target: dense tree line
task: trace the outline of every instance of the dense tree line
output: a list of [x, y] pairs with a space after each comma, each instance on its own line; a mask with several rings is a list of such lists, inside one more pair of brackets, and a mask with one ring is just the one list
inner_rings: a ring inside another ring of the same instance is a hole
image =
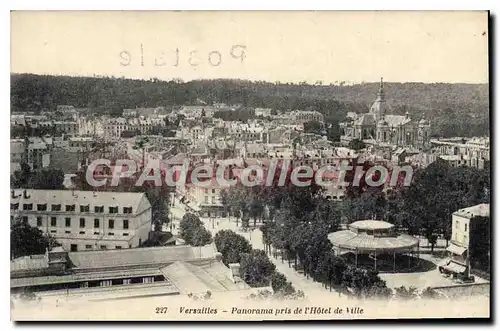
[[[257, 82], [238, 80], [201, 80], [186, 82], [176, 81], [142, 80], [108, 77], [83, 77], [49, 76], [26, 74], [12, 74], [11, 79], [11, 103], [12, 111], [29, 111], [54, 110], [57, 105], [73, 105], [79, 108], [89, 108], [96, 112], [120, 115], [123, 109], [127, 108], [163, 106], [169, 108], [179, 105], [195, 104], [198, 99], [202, 99], [209, 104], [220, 102], [231, 104], [240, 104], [249, 108], [262, 107], [286, 111], [291, 109], [316, 110], [323, 114], [327, 123], [335, 123], [344, 118], [347, 112], [366, 112], [373, 101], [378, 89], [378, 83], [364, 83], [350, 86], [344, 85], [316, 86], [304, 84]], [[489, 103], [488, 84], [434, 84], [412, 83], [385, 83], [387, 103], [393, 107], [393, 113], [402, 114], [408, 111], [411, 116], [418, 119], [424, 113], [432, 122], [433, 134], [440, 136], [468, 136], [487, 135], [489, 131]]]
[[211, 234], [204, 226], [202, 222], [197, 215], [190, 213], [186, 213], [183, 217], [179, 224], [180, 230], [180, 236], [185, 242], [187, 244], [195, 247], [208, 245], [212, 242], [212, 238]]

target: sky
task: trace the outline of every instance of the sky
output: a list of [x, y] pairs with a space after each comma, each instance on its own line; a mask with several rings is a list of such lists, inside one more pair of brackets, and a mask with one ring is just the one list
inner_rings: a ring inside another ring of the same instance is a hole
[[381, 77], [390, 82], [407, 82], [488, 83], [488, 13], [483, 11], [469, 12], [384, 12], [380, 11], [340, 12], [327, 11], [319, 12], [223, 12], [157, 12], [151, 11], [133, 12], [43, 12], [17, 11], [11, 13], [11, 72], [64, 75], [105, 76], [169, 80], [177, 78], [186, 81], [196, 79], [227, 78], [288, 82], [329, 83], [347, 82], [354, 83], [379, 81]]

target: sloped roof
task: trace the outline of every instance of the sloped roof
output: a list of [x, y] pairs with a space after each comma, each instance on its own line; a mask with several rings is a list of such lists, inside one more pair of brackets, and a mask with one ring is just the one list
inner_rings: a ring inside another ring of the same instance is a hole
[[34, 255], [19, 257], [11, 261], [10, 268], [11, 272], [16, 271], [25, 270], [29, 270], [44, 269], [48, 268], [48, 262], [46, 257], [43, 253], [38, 255]]
[[169, 246], [127, 249], [92, 251], [69, 252], [68, 255], [75, 268], [87, 269], [115, 267], [119, 266], [123, 267], [137, 265], [141, 265], [169, 263], [188, 260], [195, 258], [192, 246]]
[[490, 205], [488, 204], [479, 204], [477, 205], [461, 209], [453, 213], [453, 214], [464, 217], [471, 218], [475, 216], [489, 217], [490, 215]]
[[358, 234], [350, 230], [343, 230], [328, 234], [328, 238], [335, 247], [350, 249], [356, 249], [360, 251], [393, 251], [409, 249], [418, 245], [419, 240], [409, 235], [403, 234], [396, 236], [378, 237], [365, 234]]
[[[27, 198], [23, 195], [24, 190], [20, 189], [14, 191], [16, 198], [11, 197], [11, 201], [22, 204], [37, 203], [57, 204], [66, 205], [74, 205], [77, 210], [79, 205], [86, 206], [90, 205], [90, 210], [93, 210], [94, 206], [105, 206], [132, 207], [132, 213], [135, 214], [139, 212], [138, 208], [143, 198], [147, 199], [144, 193], [120, 192], [100, 192], [88, 191], [66, 190], [26, 190]], [[120, 209], [117, 213], [121, 213]], [[106, 207], [104, 212], [107, 212]]]
[[355, 120], [355, 125], [374, 125], [376, 124], [375, 119], [375, 115], [370, 113], [366, 113], [368, 114], [363, 114]]
[[209, 291], [225, 291], [228, 289], [225, 287], [212, 276], [200, 267], [184, 262], [180, 261], [159, 269], [177, 288], [182, 293], [201, 293]]

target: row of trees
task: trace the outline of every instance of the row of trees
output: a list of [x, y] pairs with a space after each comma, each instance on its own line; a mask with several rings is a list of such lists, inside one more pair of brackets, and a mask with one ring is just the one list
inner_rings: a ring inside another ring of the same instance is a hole
[[[356, 296], [377, 296], [392, 293], [385, 285], [376, 272], [348, 266], [345, 261], [335, 255], [327, 235], [339, 228], [341, 217], [341, 210], [338, 204], [325, 198], [323, 194], [323, 189], [313, 184], [307, 187], [299, 187], [292, 185], [281, 187], [262, 187], [256, 186], [252, 188], [236, 186], [223, 193], [223, 203], [227, 203], [226, 207], [240, 215], [245, 219], [245, 215], [264, 218], [265, 222], [260, 228], [263, 234], [265, 252], [288, 260], [289, 265], [294, 264], [294, 268], [302, 270], [306, 276], [312, 278], [330, 288], [350, 288]], [[248, 251], [252, 248], [245, 243], [244, 238], [233, 238], [231, 246], [227, 247], [223, 244], [218, 245], [219, 251], [224, 252], [222, 256], [230, 261], [238, 261], [238, 254], [239, 250]]]
[[[307, 187], [288, 186], [280, 187], [273, 186], [269, 187], [260, 186], [248, 187], [237, 185], [221, 193], [221, 200], [226, 209], [242, 219], [242, 226], [246, 227], [245, 220], [252, 218], [266, 220], [261, 228], [266, 251], [294, 263], [295, 267], [303, 270], [306, 275], [329, 286], [345, 286], [356, 288], [356, 277], [366, 277], [373, 280], [367, 282], [375, 293], [386, 291], [382, 283], [373, 275], [343, 266], [343, 262], [333, 255], [332, 248], [326, 235], [337, 230], [340, 224], [366, 219], [380, 219], [395, 224], [397, 228], [413, 235], [423, 235], [430, 241], [432, 251], [439, 235], [448, 240], [451, 236], [451, 214], [456, 210], [481, 203], [490, 203], [490, 175], [489, 168], [483, 170], [464, 167], [455, 168], [442, 161], [437, 161], [425, 169], [415, 170], [410, 186], [403, 186], [404, 174], [399, 175], [396, 187], [371, 187], [366, 184], [366, 177], [362, 177], [358, 186], [353, 185], [354, 171], [347, 171], [345, 181], [351, 184], [346, 188], [346, 199], [340, 203], [326, 199], [323, 195], [323, 189], [313, 184]], [[489, 242], [488, 232], [484, 228], [479, 239], [473, 241]], [[374, 165], [365, 162], [363, 165], [365, 170]], [[366, 276], [353, 276], [362, 273]], [[488, 249], [482, 249], [483, 255]]]
[[190, 213], [186, 213], [183, 217], [179, 224], [180, 228], [180, 236], [185, 242], [187, 244], [195, 247], [208, 245], [212, 242], [212, 238], [211, 234], [204, 226], [202, 222], [197, 215]]
[[217, 233], [214, 239], [217, 249], [222, 255], [222, 261], [227, 266], [232, 263], [240, 263], [240, 273], [243, 281], [252, 287], [263, 287], [271, 285], [275, 293], [279, 293], [286, 296], [296, 292], [292, 285], [283, 274], [276, 271], [276, 267], [270, 260], [265, 251], [252, 248], [251, 244], [242, 236], [237, 234], [231, 230], [222, 230]]
[[14, 171], [10, 178], [11, 189], [21, 188], [28, 189], [51, 189], [55, 190], [60, 189], [64, 189], [64, 173], [61, 169], [51, 168], [44, 168], [33, 171], [27, 163], [21, 161], [19, 170]]
[[[453, 167], [443, 160], [439, 159], [424, 169], [413, 169], [413, 174], [409, 186], [404, 186], [405, 173], [399, 173], [396, 187], [388, 187], [388, 183], [378, 187], [371, 187], [367, 185], [365, 176], [362, 177], [358, 186], [352, 185], [355, 171], [347, 171], [345, 181], [350, 184], [346, 190], [346, 199], [339, 205], [342, 222], [347, 223], [365, 219], [380, 219], [395, 224], [397, 228], [413, 235], [421, 235], [430, 241], [432, 251], [439, 235], [447, 240], [451, 239], [451, 214], [459, 209], [483, 203], [490, 203], [491, 182], [489, 165], [484, 169], [479, 169], [468, 167]], [[362, 165], [365, 171], [374, 165], [366, 162]], [[388, 176], [392, 176], [391, 171]]]

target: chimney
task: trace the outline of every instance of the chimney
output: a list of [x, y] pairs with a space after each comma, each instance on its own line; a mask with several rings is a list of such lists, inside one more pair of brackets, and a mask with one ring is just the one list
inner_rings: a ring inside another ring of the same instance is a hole
[[230, 279], [235, 283], [239, 282], [241, 280], [240, 275], [240, 264], [238, 263], [232, 263], [228, 265], [228, 266], [230, 270]]

